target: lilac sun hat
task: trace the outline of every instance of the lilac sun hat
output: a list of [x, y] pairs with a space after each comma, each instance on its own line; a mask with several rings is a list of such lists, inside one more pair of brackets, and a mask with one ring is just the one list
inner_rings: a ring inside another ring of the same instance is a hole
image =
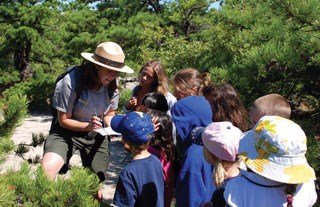
[[230, 161], [236, 161], [236, 160], [238, 153], [239, 144], [240, 138], [242, 133], [241, 130], [234, 126], [233, 126], [231, 122], [226, 121], [224, 122], [215, 122], [208, 125], [202, 133], [202, 136], [201, 134], [203, 144], [208, 150], [218, 158], [221, 160]]

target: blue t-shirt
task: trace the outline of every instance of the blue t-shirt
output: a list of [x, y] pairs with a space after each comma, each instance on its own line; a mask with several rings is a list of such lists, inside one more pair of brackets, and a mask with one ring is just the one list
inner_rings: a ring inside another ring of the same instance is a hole
[[158, 158], [151, 154], [149, 157], [143, 159], [133, 160], [126, 166], [122, 170], [119, 176], [113, 202], [117, 206], [122, 207], [126, 206], [143, 207], [164, 207], [164, 182], [161, 164]]

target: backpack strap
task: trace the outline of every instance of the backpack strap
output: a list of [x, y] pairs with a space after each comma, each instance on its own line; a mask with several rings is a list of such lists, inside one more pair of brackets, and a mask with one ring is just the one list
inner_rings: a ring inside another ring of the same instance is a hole
[[[65, 76], [69, 74], [73, 71], [75, 71], [75, 80], [76, 84], [75, 85], [76, 101], [78, 100], [84, 88], [83, 79], [83, 71], [82, 67], [72, 66], [70, 67], [68, 67], [65, 72], [64, 72], [58, 76], [55, 82], [55, 86], [52, 94], [52, 98], [54, 95], [54, 91], [58, 82], [64, 78]], [[57, 109], [55, 109], [51, 104], [51, 113], [53, 117], [52, 120], [51, 126], [49, 132], [50, 135], [54, 130], [58, 129], [62, 129], [61, 128], [58, 121], [57, 114]]]

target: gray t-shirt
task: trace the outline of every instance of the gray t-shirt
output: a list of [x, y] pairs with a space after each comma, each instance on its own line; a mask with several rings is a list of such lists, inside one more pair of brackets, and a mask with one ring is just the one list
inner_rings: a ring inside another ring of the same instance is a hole
[[80, 121], [88, 121], [91, 117], [96, 115], [102, 118], [104, 113], [109, 111], [110, 109], [114, 110], [118, 108], [119, 96], [119, 92], [120, 91], [116, 90], [111, 98], [109, 98], [108, 91], [108, 87], [106, 86], [101, 87], [98, 91], [84, 89], [81, 94], [77, 101], [75, 100], [77, 99], [75, 89], [76, 82], [75, 77], [75, 71], [73, 71], [68, 74], [56, 84], [56, 86], [53, 98], [53, 107], [62, 112], [72, 113], [72, 119]]

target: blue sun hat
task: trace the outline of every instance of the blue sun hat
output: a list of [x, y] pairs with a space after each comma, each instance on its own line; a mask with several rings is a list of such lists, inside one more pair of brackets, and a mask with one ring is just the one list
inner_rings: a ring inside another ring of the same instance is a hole
[[152, 121], [150, 117], [146, 114], [141, 112], [137, 112], [133, 111], [134, 112], [131, 112], [126, 115], [118, 115], [114, 116], [111, 120], [111, 127], [114, 131], [122, 134], [124, 140], [128, 141], [135, 144], [140, 145], [146, 143], [150, 140], [152, 136], [149, 136], [155, 132], [154, 126]]
[[283, 183], [294, 184], [298, 184], [308, 182], [316, 179], [314, 170], [309, 165], [305, 156], [307, 149], [306, 141], [307, 143], [306, 135], [299, 125], [288, 119], [277, 116], [263, 116], [258, 122], [253, 129], [243, 136], [240, 142], [239, 151], [240, 156], [248, 168], [260, 175], [269, 179]]

